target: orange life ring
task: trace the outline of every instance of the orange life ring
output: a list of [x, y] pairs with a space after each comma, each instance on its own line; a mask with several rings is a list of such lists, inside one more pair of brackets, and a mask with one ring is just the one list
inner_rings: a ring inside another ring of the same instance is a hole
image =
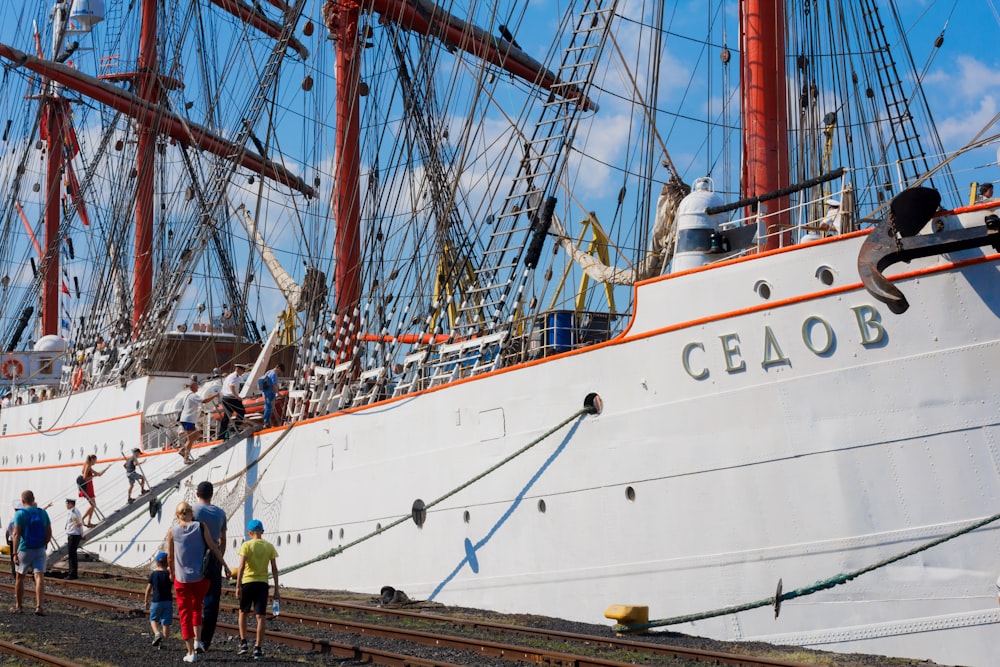
[[12, 380], [23, 375], [24, 369], [22, 362], [19, 359], [11, 357], [4, 361], [1, 369], [3, 376]]
[[79, 390], [81, 387], [83, 382], [84, 376], [83, 368], [81, 366], [77, 366], [73, 373], [72, 378], [72, 390], [75, 391]]

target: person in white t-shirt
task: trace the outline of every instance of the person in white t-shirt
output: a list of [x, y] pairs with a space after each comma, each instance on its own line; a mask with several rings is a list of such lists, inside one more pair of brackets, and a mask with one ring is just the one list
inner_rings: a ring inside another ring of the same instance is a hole
[[197, 426], [200, 414], [201, 405], [211, 401], [215, 398], [214, 393], [203, 398], [198, 394], [199, 384], [197, 376], [191, 376], [187, 386], [190, 391], [184, 396], [180, 418], [180, 433], [186, 439], [178, 451], [187, 463], [195, 462], [190, 453], [194, 444], [199, 440], [202, 432]]
[[67, 579], [74, 580], [78, 578], [78, 548], [81, 541], [84, 526], [80, 512], [76, 508], [76, 500], [72, 498], [65, 499], [67, 514], [65, 529], [67, 537], [68, 550], [68, 570]]

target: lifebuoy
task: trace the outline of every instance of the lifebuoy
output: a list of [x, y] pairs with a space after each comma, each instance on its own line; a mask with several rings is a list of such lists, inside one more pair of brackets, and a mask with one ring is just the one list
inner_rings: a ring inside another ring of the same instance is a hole
[[73, 373], [72, 378], [72, 390], [76, 391], [80, 389], [82, 385], [84, 377], [84, 373], [81, 366], [77, 366]]
[[22, 362], [16, 358], [9, 358], [4, 361], [0, 370], [5, 378], [12, 380], [23, 375], [24, 369]]

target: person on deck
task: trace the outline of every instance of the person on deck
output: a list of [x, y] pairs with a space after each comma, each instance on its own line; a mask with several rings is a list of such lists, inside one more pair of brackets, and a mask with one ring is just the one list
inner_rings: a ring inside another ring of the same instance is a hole
[[87, 455], [81, 474], [77, 480], [79, 491], [78, 496], [87, 499], [89, 506], [82, 518], [86, 527], [91, 528], [95, 525], [92, 521], [95, 511], [97, 511], [96, 500], [96, 495], [93, 481], [94, 477], [102, 476], [108, 470], [109, 466], [104, 469], [99, 471], [95, 467], [97, 460], [96, 454]]
[[234, 364], [233, 371], [224, 378], [222, 387], [221, 396], [223, 414], [220, 424], [221, 439], [226, 439], [230, 436], [229, 429], [231, 421], [235, 432], [241, 431], [244, 425], [245, 409], [240, 393], [242, 379], [246, 366], [242, 364]]
[[215, 399], [215, 395], [211, 394], [203, 398], [198, 394], [199, 382], [197, 376], [191, 376], [188, 384], [189, 392], [183, 400], [183, 405], [180, 417], [181, 434], [184, 436], [185, 440], [178, 452], [188, 464], [195, 462], [190, 453], [194, 444], [198, 441], [202, 433], [197, 426], [201, 405]]
[[827, 209], [827, 213], [818, 225], [825, 235], [839, 235], [842, 231], [842, 218], [841, 205], [839, 201], [835, 199], [828, 199], [826, 203]]
[[977, 198], [977, 202], [985, 202], [993, 199], [994, 187], [992, 183], [984, 183], [980, 185]]
[[285, 374], [285, 368], [283, 364], [279, 362], [276, 366], [267, 371], [259, 380], [259, 387], [265, 400], [265, 404], [263, 416], [263, 424], [265, 428], [271, 426], [277, 389], [280, 387], [279, 376]]

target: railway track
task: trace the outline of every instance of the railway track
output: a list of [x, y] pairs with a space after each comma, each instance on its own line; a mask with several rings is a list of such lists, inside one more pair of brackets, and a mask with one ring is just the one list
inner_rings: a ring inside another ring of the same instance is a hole
[[[511, 661], [580, 667], [617, 667], [639, 663], [649, 665], [713, 664], [752, 667], [806, 667], [803, 663], [673, 646], [647, 641], [590, 635], [403, 609], [393, 609], [289, 595], [286, 591], [282, 596], [282, 612], [277, 622], [268, 622], [268, 641], [324, 655], [385, 665], [448, 665], [454, 663], [371, 647], [372, 642], [393, 642], [397, 645], [417, 645], [450, 655], [456, 652], [465, 656], [458, 664], [482, 664], [486, 661]], [[135, 614], [137, 607], [103, 599], [142, 601], [145, 578], [116, 576], [112, 580], [94, 580], [104, 575], [89, 575], [87, 580], [68, 581], [49, 578], [50, 592], [57, 586], [76, 595], [51, 594], [54, 600], [87, 608]], [[331, 641], [323, 633], [349, 634], [356, 644]], [[235, 614], [238, 606], [224, 599], [220, 611]], [[235, 625], [219, 623], [219, 631], [236, 635]], [[295, 626], [297, 634], [282, 631]]]
[[84, 667], [80, 663], [74, 662], [64, 658], [39, 651], [11, 642], [0, 640], [0, 653], [12, 656], [19, 659], [29, 661], [43, 665], [49, 665], [55, 667]]

